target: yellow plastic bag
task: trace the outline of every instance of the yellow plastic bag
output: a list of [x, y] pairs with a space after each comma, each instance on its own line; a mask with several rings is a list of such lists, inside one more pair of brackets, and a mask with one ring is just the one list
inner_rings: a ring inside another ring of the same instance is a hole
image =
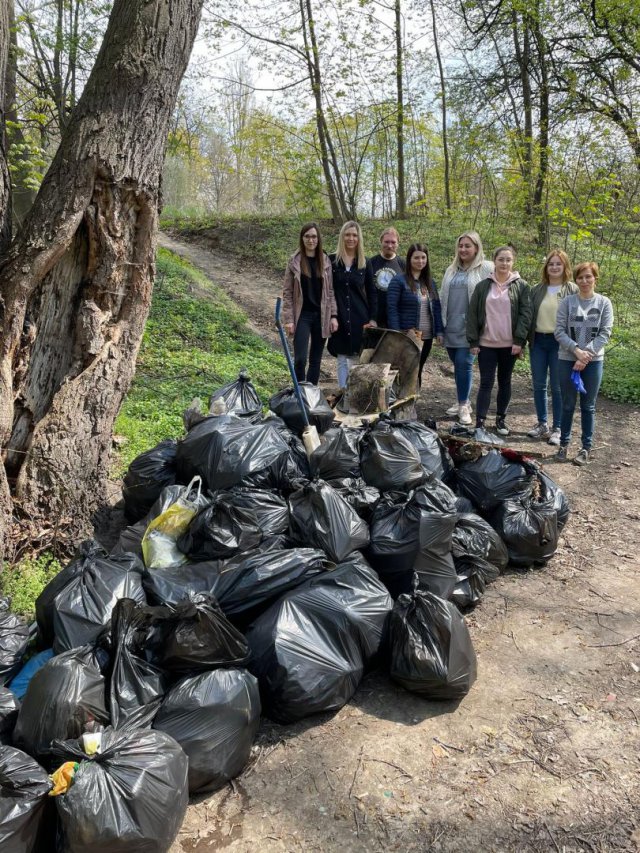
[[58, 796], [67, 792], [71, 786], [76, 772], [79, 766], [78, 762], [70, 761], [65, 762], [53, 773], [49, 777], [53, 783], [53, 787], [48, 796]]
[[185, 491], [187, 497], [197, 485], [197, 495], [195, 503], [186, 497], [179, 498], [162, 513], [151, 521], [146, 530], [142, 542], [142, 550], [145, 566], [150, 569], [166, 568], [184, 564], [189, 559], [177, 548], [177, 539], [186, 532], [191, 522], [197, 513], [201, 489], [201, 478], [197, 476], [190, 482]]

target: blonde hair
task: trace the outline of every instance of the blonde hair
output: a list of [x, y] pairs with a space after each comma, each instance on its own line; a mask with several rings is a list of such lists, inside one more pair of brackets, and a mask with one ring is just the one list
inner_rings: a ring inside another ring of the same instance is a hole
[[357, 268], [360, 269], [366, 266], [366, 259], [363, 242], [362, 230], [359, 224], [354, 221], [347, 221], [342, 226], [339, 234], [336, 252], [336, 259], [341, 260], [346, 264], [346, 252], [344, 240], [344, 235], [347, 230], [351, 228], [356, 228], [358, 239], [358, 243], [356, 251], [356, 258]]
[[564, 284], [570, 281], [571, 277], [571, 262], [566, 252], [561, 249], [552, 249], [547, 255], [545, 259], [542, 271], [541, 280], [543, 284], [548, 285], [550, 284], [547, 267], [550, 260], [554, 257], [558, 257], [561, 261], [563, 265], [562, 283]]
[[484, 252], [482, 242], [479, 234], [474, 230], [464, 232], [457, 237], [456, 242], [456, 248], [454, 258], [452, 262], [447, 269], [445, 273], [445, 278], [448, 274], [452, 275], [456, 273], [460, 265], [459, 252], [459, 243], [464, 238], [469, 239], [477, 248], [477, 252], [475, 257], [468, 269], [472, 269], [481, 266], [485, 260]]

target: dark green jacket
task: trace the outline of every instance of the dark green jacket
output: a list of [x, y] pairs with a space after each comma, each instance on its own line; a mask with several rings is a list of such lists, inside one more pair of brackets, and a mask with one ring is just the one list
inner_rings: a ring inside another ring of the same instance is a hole
[[[514, 344], [522, 347], [526, 345], [530, 324], [531, 312], [530, 289], [527, 283], [521, 279], [516, 279], [509, 288], [509, 295], [511, 303], [511, 317], [512, 335]], [[487, 278], [478, 283], [471, 298], [467, 315], [467, 338], [471, 348], [479, 346], [479, 342], [486, 320], [486, 299], [492, 284], [492, 279]]]
[[[530, 345], [533, 345], [538, 313], [541, 304], [546, 294], [547, 285], [542, 283], [533, 287], [530, 292], [530, 297], [532, 309], [531, 322], [528, 337]], [[567, 282], [561, 286], [558, 296], [558, 300], [564, 298], [572, 293], [578, 292], [577, 286], [572, 282]]]

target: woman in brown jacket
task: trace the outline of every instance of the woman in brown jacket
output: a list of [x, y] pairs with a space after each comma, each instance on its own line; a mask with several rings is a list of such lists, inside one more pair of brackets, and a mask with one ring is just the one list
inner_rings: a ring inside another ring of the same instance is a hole
[[306, 381], [318, 385], [322, 354], [327, 337], [338, 329], [337, 310], [333, 289], [331, 261], [323, 250], [320, 231], [316, 223], [311, 222], [303, 225], [300, 232], [299, 249], [289, 260], [285, 274], [283, 290], [283, 311], [285, 328], [289, 335], [293, 335], [295, 373], [298, 381]]

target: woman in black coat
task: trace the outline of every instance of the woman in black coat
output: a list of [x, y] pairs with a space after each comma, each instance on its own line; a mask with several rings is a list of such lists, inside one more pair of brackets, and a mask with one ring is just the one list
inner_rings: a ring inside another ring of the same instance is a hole
[[327, 348], [338, 359], [337, 370], [339, 387], [345, 390], [350, 369], [361, 349], [363, 328], [376, 325], [377, 298], [372, 269], [365, 256], [362, 234], [359, 224], [353, 221], [347, 221], [342, 227], [339, 235], [336, 253], [331, 255], [334, 293], [337, 305], [338, 330], [330, 337]]

